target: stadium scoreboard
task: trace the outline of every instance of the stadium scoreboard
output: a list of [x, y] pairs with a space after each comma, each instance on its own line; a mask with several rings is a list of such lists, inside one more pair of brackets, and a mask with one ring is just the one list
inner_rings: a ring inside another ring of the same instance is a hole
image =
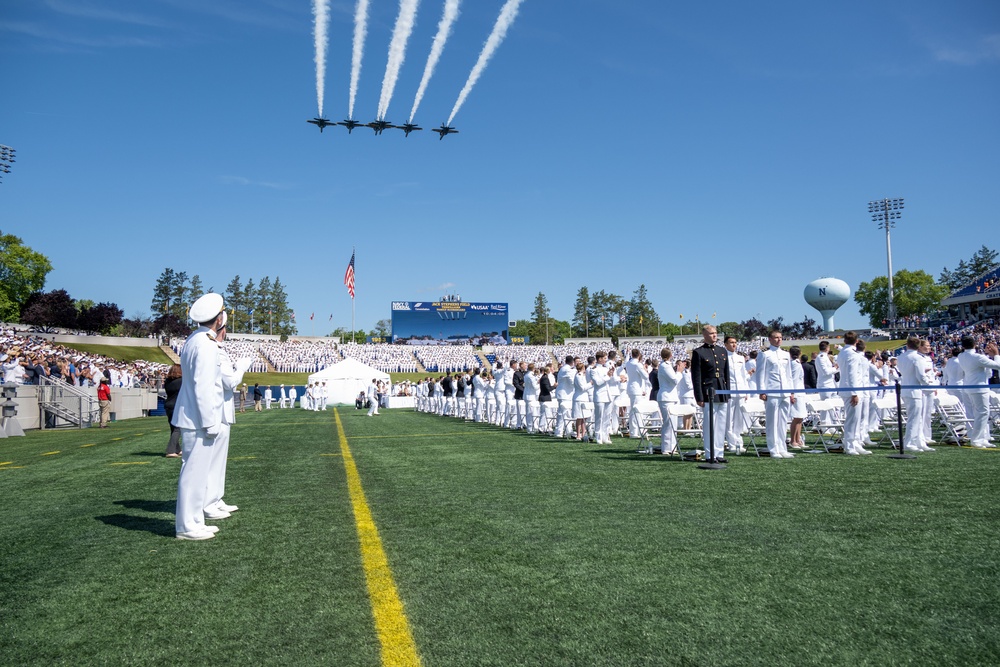
[[392, 340], [398, 344], [425, 345], [459, 344], [484, 345], [508, 344], [508, 304], [493, 302], [442, 301], [426, 302], [392, 301]]

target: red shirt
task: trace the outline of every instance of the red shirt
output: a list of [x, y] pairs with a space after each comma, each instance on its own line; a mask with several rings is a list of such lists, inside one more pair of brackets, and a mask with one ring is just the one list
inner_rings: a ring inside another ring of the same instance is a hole
[[101, 383], [98, 389], [97, 396], [99, 400], [111, 400], [111, 395], [110, 388], [109, 384], [105, 383]]

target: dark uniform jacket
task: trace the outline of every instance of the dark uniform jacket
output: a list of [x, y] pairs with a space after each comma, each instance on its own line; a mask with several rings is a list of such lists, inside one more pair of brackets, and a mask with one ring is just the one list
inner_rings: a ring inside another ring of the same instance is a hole
[[[696, 402], [703, 403], [708, 400], [709, 388], [730, 390], [729, 379], [728, 356], [726, 349], [720, 346], [713, 346], [705, 344], [692, 351], [691, 365], [692, 381]], [[716, 402], [725, 402], [729, 400], [729, 395], [716, 395]]]
[[523, 400], [524, 384], [524, 371], [519, 369], [514, 372], [513, 379], [513, 384], [515, 388], [514, 396], [515, 400]]

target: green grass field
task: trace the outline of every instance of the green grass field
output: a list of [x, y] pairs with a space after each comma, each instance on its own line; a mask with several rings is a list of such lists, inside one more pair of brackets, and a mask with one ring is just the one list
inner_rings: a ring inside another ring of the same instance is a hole
[[[994, 665], [1000, 663], [1000, 527], [996, 514], [1000, 453], [947, 447], [909, 462], [874, 456], [803, 455], [782, 462], [741, 456], [720, 472], [662, 457], [638, 455], [625, 439], [609, 447], [525, 435], [408, 411], [384, 411], [377, 419], [341, 407], [343, 428], [423, 665]], [[114, 423], [110, 429], [36, 432], [0, 441], [0, 485], [6, 503], [0, 529], [0, 663], [14, 665], [378, 665], [382, 662], [333, 411], [274, 410], [241, 415], [233, 430], [226, 500], [240, 506], [213, 541], [184, 542], [173, 539], [173, 511], [179, 461], [162, 457], [169, 431], [164, 417]]]

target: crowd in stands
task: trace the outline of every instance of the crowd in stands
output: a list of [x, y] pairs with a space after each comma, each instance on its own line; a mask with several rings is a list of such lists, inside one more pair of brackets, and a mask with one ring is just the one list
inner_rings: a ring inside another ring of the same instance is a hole
[[475, 353], [473, 346], [469, 345], [458, 345], [456, 346], [421, 346], [413, 348], [413, 352], [427, 372], [441, 373], [451, 371], [469, 370], [482, 366], [482, 361]]
[[352, 358], [383, 372], [417, 372], [418, 366], [410, 347], [387, 344], [367, 344], [345, 343], [339, 346], [339, 350], [345, 359]]
[[277, 372], [305, 372], [310, 373], [317, 372], [344, 359], [332, 342], [324, 341], [310, 341], [290, 340], [285, 342], [265, 342], [259, 344], [259, 351], [271, 364]]
[[0, 329], [0, 367], [4, 384], [40, 384], [44, 378], [64, 381], [75, 386], [86, 387], [99, 385], [101, 377], [106, 377], [112, 387], [155, 387], [169, 365], [142, 360], [123, 362], [100, 355], [81, 352], [52, 342], [44, 338], [18, 332], [12, 329]]
[[1000, 344], [1000, 329], [994, 319], [987, 319], [960, 329], [941, 333], [931, 332], [926, 338], [931, 344], [932, 358], [936, 367], [940, 369], [945, 363], [946, 359], [950, 357], [953, 349], [961, 349], [961, 337], [968, 335], [973, 336], [976, 340], [976, 349], [983, 350], [989, 342]]
[[950, 298], [975, 295], [986, 295], [993, 292], [993, 296], [1000, 296], [1000, 264], [981, 275], [969, 284], [953, 293]]

